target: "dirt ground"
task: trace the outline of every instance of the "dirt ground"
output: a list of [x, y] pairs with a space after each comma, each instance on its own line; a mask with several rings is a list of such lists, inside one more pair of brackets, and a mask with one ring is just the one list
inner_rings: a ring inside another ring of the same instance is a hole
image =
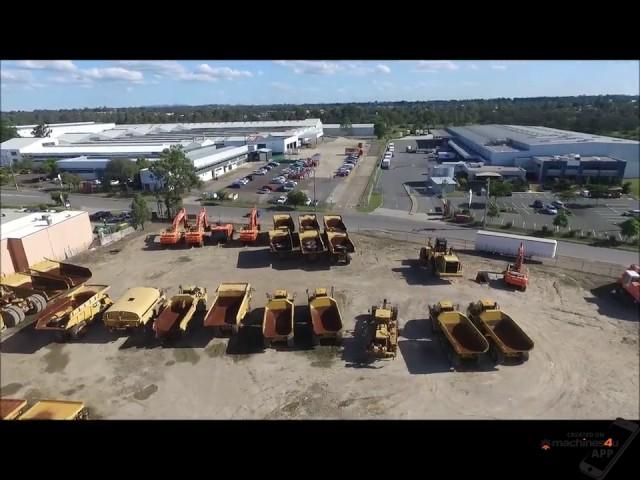
[[[123, 419], [238, 419], [341, 418], [442, 419], [598, 419], [637, 416], [639, 405], [638, 310], [614, 300], [607, 291], [611, 279], [531, 264], [531, 283], [526, 293], [508, 290], [500, 285], [480, 285], [471, 280], [478, 269], [497, 269], [503, 262], [462, 254], [466, 276], [451, 283], [432, 280], [415, 263], [419, 245], [353, 234], [357, 251], [350, 265], [342, 266], [273, 260], [265, 247], [209, 246], [200, 249], [148, 250], [143, 231], [118, 245], [86, 254], [77, 260], [95, 272], [91, 282], [110, 284], [113, 299], [132, 286], [156, 286], [176, 292], [179, 284], [197, 284], [209, 289], [210, 300], [219, 282], [249, 281], [254, 289], [250, 322], [259, 325], [267, 293], [282, 287], [296, 294], [296, 348], [262, 350], [258, 326], [248, 326], [241, 335], [230, 339], [213, 339], [196, 318], [185, 338], [164, 346], [142, 333], [113, 337], [98, 321], [79, 342], [58, 343], [47, 335], [26, 327], [1, 343], [1, 396], [28, 399], [51, 398], [83, 400], [94, 418]], [[474, 369], [451, 370], [443, 338], [433, 336], [426, 318], [428, 304], [449, 298], [463, 307], [484, 296], [496, 299], [536, 343], [526, 364], [496, 366], [487, 357]], [[397, 359], [361, 364], [358, 346], [349, 333], [369, 308], [384, 298], [398, 305], [401, 330]], [[306, 288], [333, 287], [341, 309], [346, 332], [343, 347], [325, 346], [309, 348], [305, 334]]]

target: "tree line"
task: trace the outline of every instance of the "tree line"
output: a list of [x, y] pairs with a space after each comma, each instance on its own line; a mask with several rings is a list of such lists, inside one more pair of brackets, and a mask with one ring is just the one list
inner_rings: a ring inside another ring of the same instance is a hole
[[508, 124], [539, 125], [596, 134], [603, 134], [635, 139], [640, 138], [640, 114], [638, 96], [620, 95], [512, 98], [409, 102], [405, 101], [333, 104], [272, 105], [249, 106], [229, 105], [179, 106], [160, 106], [121, 108], [108, 108], [20, 111], [2, 112], [2, 139], [5, 140], [5, 130], [12, 125], [92, 121], [101, 122], [112, 122], [120, 124], [226, 121], [264, 121], [318, 118], [324, 123], [347, 125], [355, 123], [375, 123], [381, 136], [392, 127], [436, 128], [457, 125], [501, 123]]

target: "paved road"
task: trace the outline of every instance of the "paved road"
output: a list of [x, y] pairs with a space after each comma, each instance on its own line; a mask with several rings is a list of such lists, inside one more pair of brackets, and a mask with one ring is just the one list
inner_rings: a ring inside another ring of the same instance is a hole
[[[440, 235], [447, 238], [472, 242], [475, 236], [475, 230], [438, 221], [428, 221], [425, 214], [411, 215], [407, 213], [383, 209], [382, 212], [371, 214], [344, 211], [343, 218], [352, 230], [370, 230], [396, 232], [423, 233], [430, 236]], [[567, 256], [594, 261], [627, 265], [638, 262], [638, 252], [588, 246], [574, 243], [558, 241], [558, 255]], [[127, 199], [110, 199], [90, 195], [70, 194], [71, 207], [92, 212], [99, 210], [121, 210], [129, 208], [131, 201]], [[18, 192], [2, 189], [0, 193], [1, 203], [47, 203], [50, 199], [49, 195], [43, 192], [25, 191]], [[247, 208], [211, 206], [207, 208], [209, 217], [214, 220], [221, 219], [240, 223], [244, 221], [243, 215], [247, 212]], [[197, 213], [201, 205], [194, 203], [185, 203], [188, 213]], [[261, 210], [262, 221], [269, 224], [271, 213], [267, 210]], [[150, 207], [155, 208], [154, 203], [150, 201]], [[298, 215], [293, 211], [293, 217]]]

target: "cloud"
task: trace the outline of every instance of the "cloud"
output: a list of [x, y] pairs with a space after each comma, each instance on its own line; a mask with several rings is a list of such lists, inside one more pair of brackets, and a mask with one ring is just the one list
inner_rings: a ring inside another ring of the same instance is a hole
[[44, 70], [65, 71], [69, 72], [78, 70], [78, 68], [72, 61], [68, 60], [40, 60], [36, 61], [32, 60], [28, 60], [24, 61], [19, 61], [15, 63], [18, 68], [31, 69], [40, 69]]
[[137, 71], [146, 71], [154, 73], [157, 78], [166, 77], [179, 77], [187, 72], [185, 67], [176, 61], [120, 61], [119, 64], [125, 65]]
[[425, 72], [434, 73], [444, 71], [454, 71], [459, 69], [458, 65], [451, 61], [445, 60], [440, 60], [428, 61], [424, 60], [422, 61], [418, 61], [415, 67], [415, 71], [421, 72]]
[[292, 69], [294, 73], [299, 74], [324, 75], [333, 75], [343, 69], [338, 63], [323, 61], [308, 61], [304, 60], [292, 61], [279, 60], [274, 62], [275, 64]]
[[212, 67], [207, 64], [201, 64], [196, 68], [196, 72], [199, 74], [205, 75], [217, 80], [218, 79], [222, 79], [231, 80], [235, 79], [240, 78], [252, 77], [253, 75], [250, 71], [242, 70], [236, 70], [229, 67]]
[[507, 65], [503, 64], [493, 64], [492, 63], [491, 68], [495, 70], [499, 70], [503, 71], [507, 69], [508, 68]]
[[468, 64], [467, 67], [469, 69], [474, 70], [478, 70], [479, 68], [477, 64], [473, 63], [472, 64]]
[[0, 79], [3, 84], [18, 84], [23, 85], [28, 83], [32, 81], [33, 79], [31, 72], [27, 72], [19, 70], [1, 69], [0, 72]]
[[376, 64], [375, 70], [380, 73], [388, 74], [392, 72], [391, 71], [390, 67], [384, 64], [378, 64], [377, 66]]
[[82, 71], [82, 75], [94, 80], [121, 81], [139, 83], [143, 81], [144, 77], [142, 73], [138, 71], [125, 69], [120, 67], [107, 67], [105, 68], [93, 68]]

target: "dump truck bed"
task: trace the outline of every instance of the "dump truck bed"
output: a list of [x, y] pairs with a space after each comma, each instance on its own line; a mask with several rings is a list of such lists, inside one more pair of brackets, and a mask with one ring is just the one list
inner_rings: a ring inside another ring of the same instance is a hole
[[63, 330], [67, 329], [74, 320], [84, 321], [89, 320], [101, 310], [105, 306], [97, 305], [103, 301], [106, 294], [110, 287], [106, 285], [84, 285], [50, 302], [44, 310], [38, 315], [35, 328], [38, 330]]
[[180, 325], [184, 322], [188, 322], [195, 312], [196, 308], [197, 299], [190, 295], [178, 295], [171, 298], [170, 302], [160, 313], [154, 322], [153, 328], [159, 338], [171, 332], [176, 324]]
[[269, 231], [269, 238], [270, 250], [274, 253], [290, 253], [300, 249], [300, 243], [298, 234], [294, 233], [290, 230], [285, 228], [278, 229]]
[[24, 414], [20, 416], [20, 420], [72, 420], [78, 417], [85, 407], [82, 402], [51, 400], [43, 400], [38, 402], [28, 410]]
[[11, 420], [16, 419], [26, 406], [27, 404], [27, 400], [20, 399], [0, 398], [0, 420]]
[[56, 297], [70, 288], [68, 284], [64, 279], [46, 276], [35, 273], [34, 274], [22, 272], [18, 272], [5, 276], [0, 279], [0, 284], [8, 290], [13, 292], [19, 297], [23, 298], [37, 293], [45, 296], [46, 299], [49, 300]]
[[299, 216], [298, 220], [299, 222], [299, 231], [302, 232], [306, 230], [318, 230], [319, 232], [320, 227], [317, 218], [316, 214], [304, 214]]
[[88, 268], [67, 263], [46, 260], [37, 264], [30, 268], [31, 271], [40, 274], [54, 277], [64, 279], [70, 288], [83, 284], [92, 278], [92, 273]]
[[319, 230], [307, 230], [299, 233], [301, 252], [304, 254], [323, 253], [326, 249]]
[[486, 310], [480, 313], [479, 318], [484, 329], [496, 344], [496, 345], [505, 355], [512, 356], [527, 352], [533, 349], [534, 343], [511, 317], [500, 310]]
[[316, 335], [326, 335], [337, 334], [342, 328], [341, 316], [336, 301], [330, 297], [316, 297], [309, 302], [313, 330]]
[[447, 311], [439, 314], [437, 320], [444, 334], [457, 354], [464, 356], [470, 356], [483, 353], [487, 351], [489, 347], [488, 342], [473, 324], [466, 315], [456, 311]]
[[294, 306], [291, 301], [284, 299], [272, 299], [267, 304], [265, 308], [263, 323], [263, 334], [266, 339], [284, 339], [290, 337], [293, 333]]
[[347, 230], [346, 226], [343, 221], [341, 215], [324, 215], [323, 220], [324, 224], [325, 232], [330, 231], [337, 231], [346, 232]]
[[230, 283], [226, 284], [221, 284], [218, 288], [216, 297], [211, 307], [205, 316], [204, 325], [207, 327], [231, 326], [238, 325], [247, 313], [249, 300], [250, 286], [248, 283]]
[[274, 230], [281, 228], [288, 228], [292, 233], [295, 229], [295, 224], [290, 214], [273, 214], [273, 220]]
[[355, 247], [353, 243], [346, 232], [329, 231], [326, 233], [327, 237], [327, 245], [330, 252], [337, 254], [354, 253]]

